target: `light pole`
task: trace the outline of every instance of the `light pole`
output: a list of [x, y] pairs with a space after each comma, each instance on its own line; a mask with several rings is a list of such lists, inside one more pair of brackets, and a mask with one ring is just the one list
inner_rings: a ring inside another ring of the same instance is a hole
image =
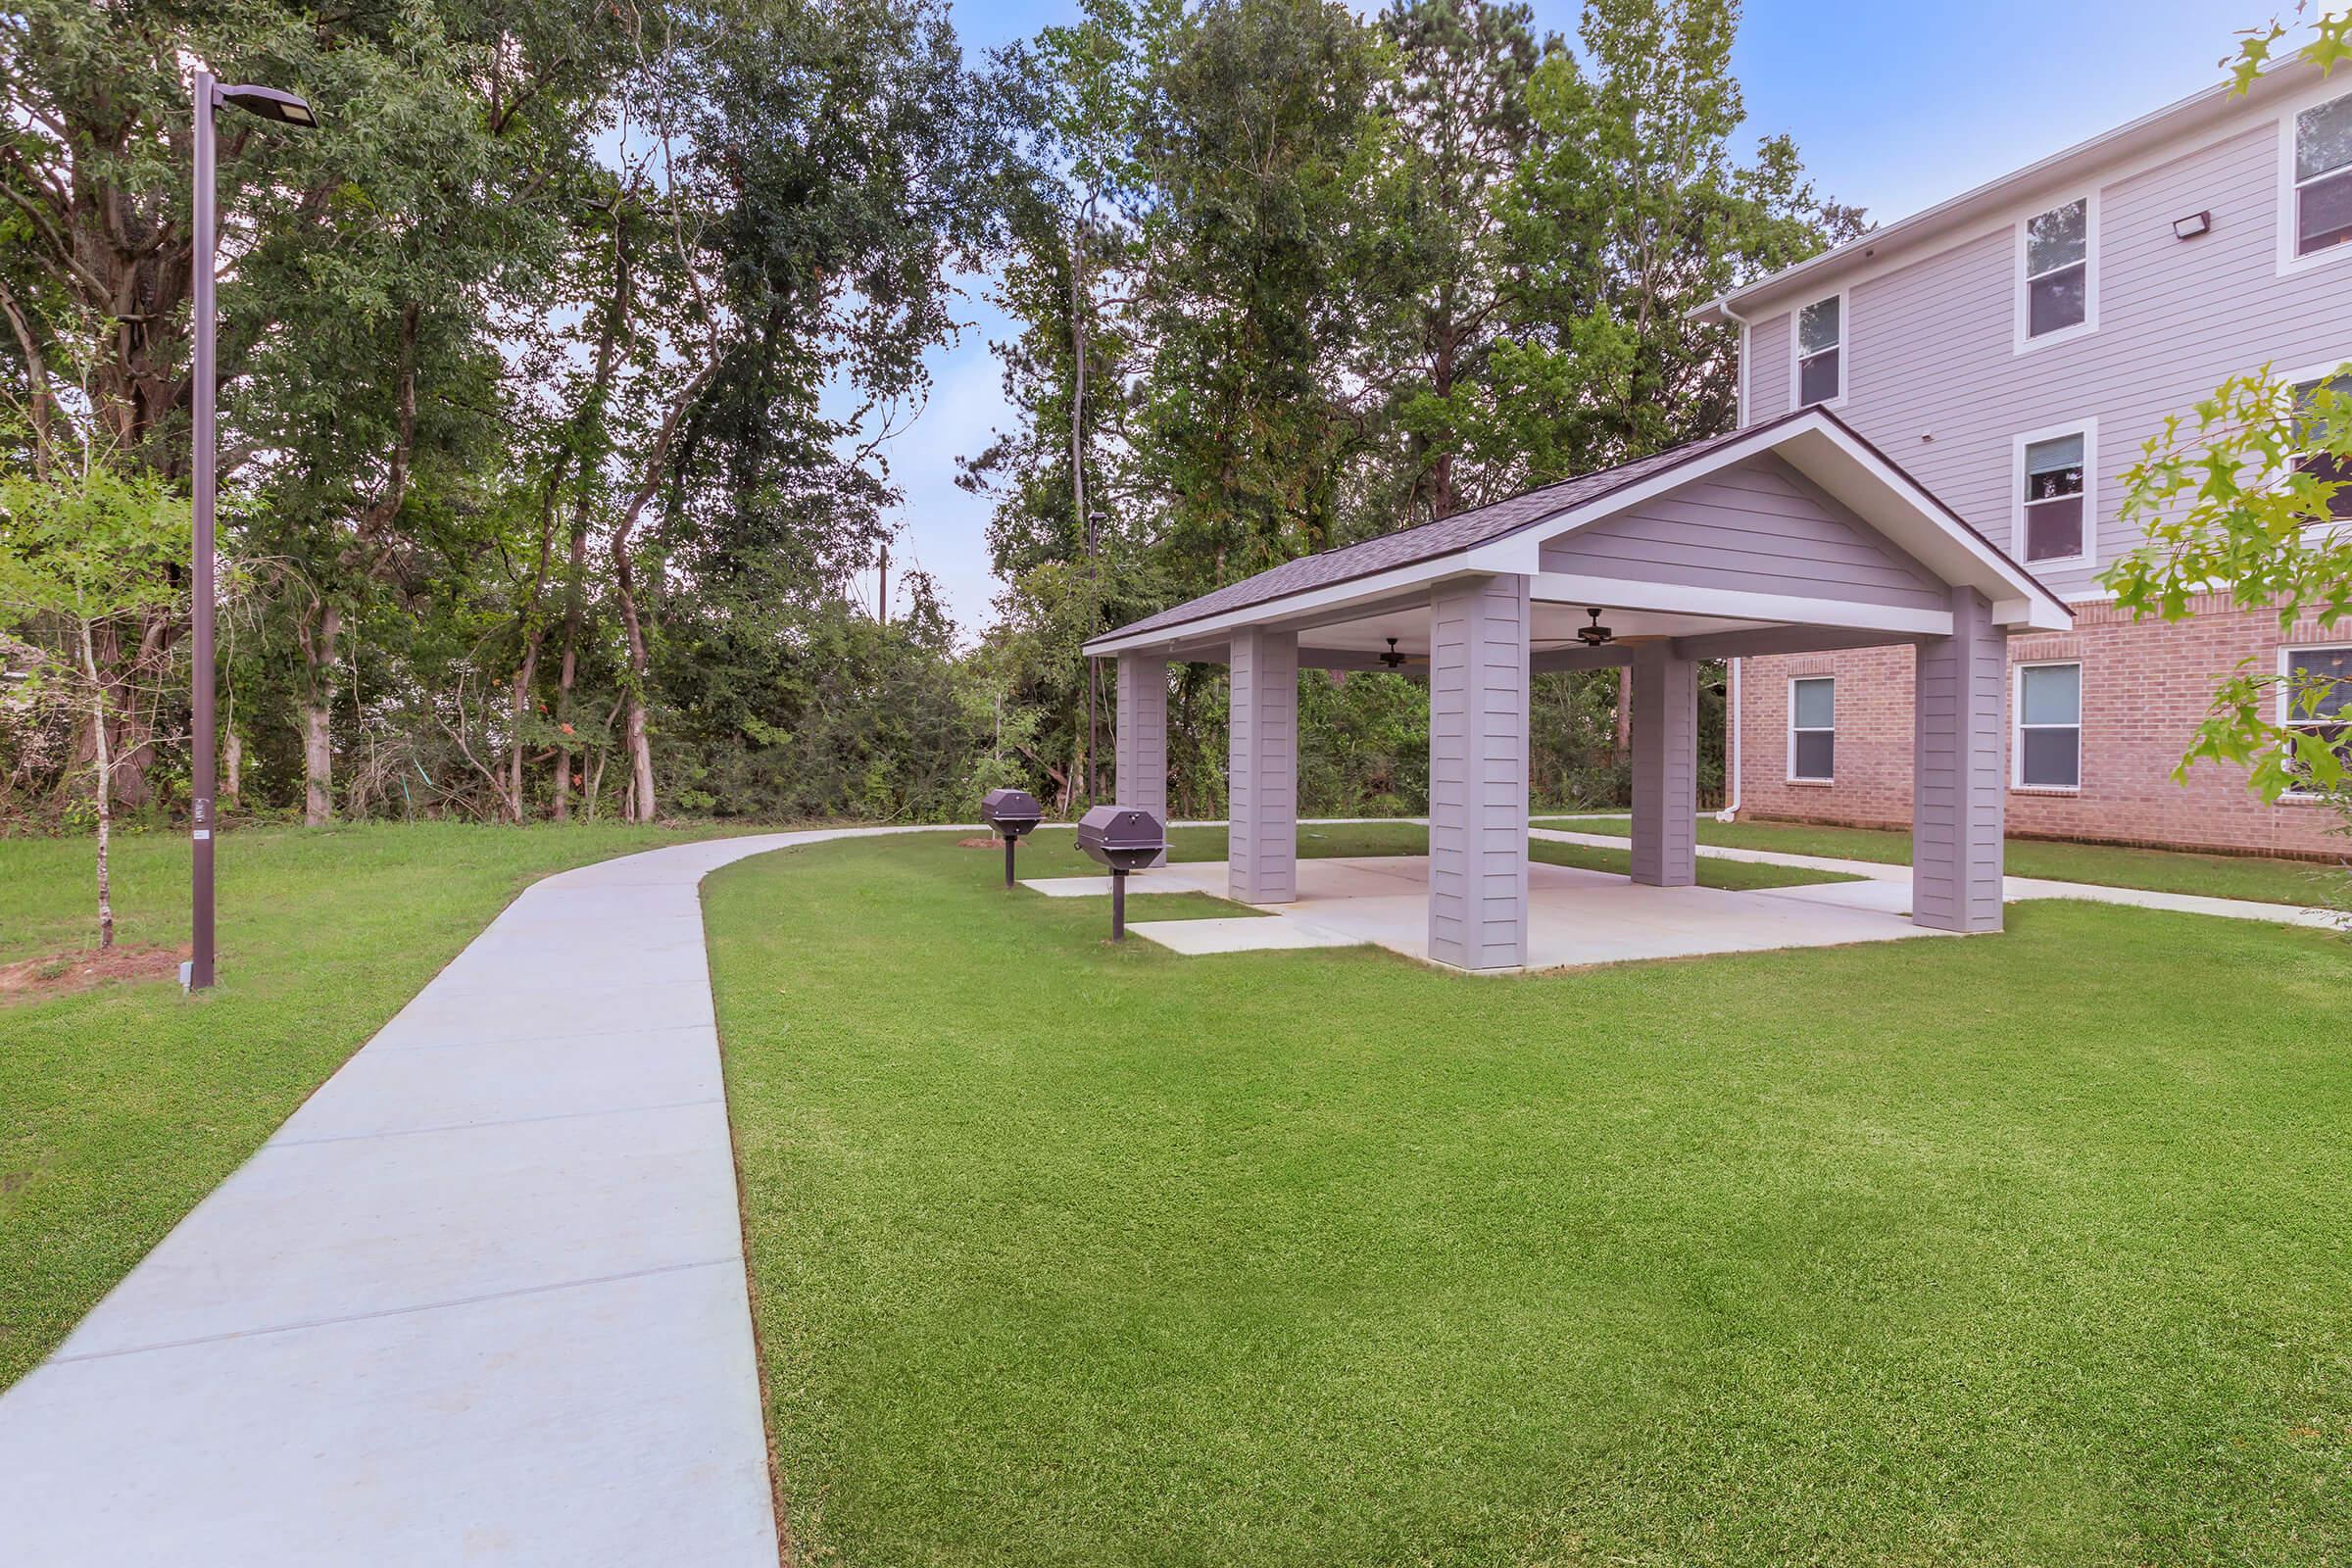
[[190, 990], [209, 988], [215, 981], [215, 794], [216, 790], [215, 567], [216, 436], [216, 114], [221, 104], [233, 105], [264, 120], [304, 128], [318, 123], [310, 105], [292, 94], [257, 85], [220, 85], [211, 73], [200, 71], [194, 76], [193, 303], [193, 357], [192, 793], [193, 797], [192, 955], [187, 985]]

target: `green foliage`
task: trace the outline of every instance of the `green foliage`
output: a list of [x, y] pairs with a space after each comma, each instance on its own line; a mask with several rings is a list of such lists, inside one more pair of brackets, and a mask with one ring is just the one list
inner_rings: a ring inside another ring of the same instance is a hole
[[[2352, 365], [2303, 394], [2265, 368], [2229, 379], [2185, 416], [2172, 415], [2126, 473], [2121, 517], [2143, 524], [2147, 543], [2101, 574], [2120, 606], [2140, 616], [2184, 619], [2204, 595], [2225, 594], [2240, 605], [2276, 608], [2282, 633], [2308, 616], [2326, 633], [2352, 614], [2352, 534], [2340, 518], [2352, 511], [2352, 485], [2340, 477], [2352, 449]], [[2348, 777], [2335, 732], [2309, 725], [2352, 706], [2352, 693], [2337, 692], [2332, 681], [2298, 670], [2265, 670], [2246, 660], [2224, 682], [2175, 773], [2182, 777], [2199, 760], [2250, 768], [2249, 785], [2270, 801], [2291, 789], [2340, 793]], [[2282, 711], [2307, 723], [2280, 722]]]

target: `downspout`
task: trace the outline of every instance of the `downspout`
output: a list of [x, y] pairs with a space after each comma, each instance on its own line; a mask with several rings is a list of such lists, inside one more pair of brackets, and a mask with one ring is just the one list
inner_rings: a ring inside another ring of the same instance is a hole
[[1716, 813], [1716, 819], [1723, 824], [1735, 821], [1740, 805], [1741, 757], [1740, 701], [1742, 661], [1736, 657], [1729, 661], [1726, 725], [1727, 747], [1726, 769], [1727, 773], [1725, 806]]
[[[1741, 659], [1735, 657], [1728, 662], [1726, 725], [1726, 778], [1725, 805], [1716, 814], [1716, 821], [1726, 824], [1735, 821], [1741, 803]], [[1747, 420], [1750, 322], [1731, 308], [1727, 299], [1718, 301], [1716, 308], [1739, 327], [1740, 343], [1737, 376], [1737, 417], [1743, 427]]]

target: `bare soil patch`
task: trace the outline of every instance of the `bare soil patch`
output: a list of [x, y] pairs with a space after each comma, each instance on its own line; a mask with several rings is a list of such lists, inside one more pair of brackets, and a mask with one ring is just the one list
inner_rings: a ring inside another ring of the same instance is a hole
[[1002, 849], [1003, 840], [993, 836], [976, 836], [957, 841], [956, 847], [968, 849]]
[[0, 1004], [33, 1001], [86, 990], [99, 985], [122, 981], [176, 980], [178, 964], [190, 955], [187, 948], [159, 945], [120, 945], [110, 950], [75, 950], [0, 965]]

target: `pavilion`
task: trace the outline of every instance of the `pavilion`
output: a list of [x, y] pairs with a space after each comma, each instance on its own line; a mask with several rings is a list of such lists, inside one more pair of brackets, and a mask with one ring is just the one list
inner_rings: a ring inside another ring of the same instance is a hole
[[[1900, 644], [1916, 648], [1913, 920], [1961, 934], [2001, 927], [2008, 635], [2072, 626], [2065, 604], [1828, 410], [1814, 408], [1421, 525], [1285, 564], [1096, 638], [1086, 651], [1117, 658], [1116, 800], [1166, 816], [1166, 666], [1174, 661], [1225, 662], [1231, 668], [1228, 897], [1256, 906], [1297, 899], [1297, 694], [1299, 669], [1376, 670], [1392, 651], [1427, 677], [1432, 707], [1427, 956], [1464, 970], [1514, 969], [1528, 960], [1529, 681], [1537, 671], [1632, 666], [1633, 882], [1674, 888], [1695, 881], [1697, 664], [1705, 660]], [[1614, 637], [1594, 647], [1577, 637], [1596, 608]]]

